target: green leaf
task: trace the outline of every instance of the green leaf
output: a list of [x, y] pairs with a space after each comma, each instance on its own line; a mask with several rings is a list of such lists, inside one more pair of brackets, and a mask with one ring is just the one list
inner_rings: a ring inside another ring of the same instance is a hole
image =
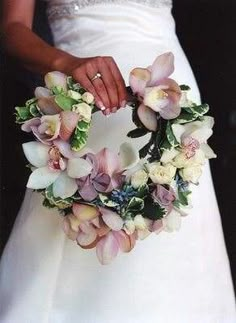
[[88, 137], [88, 132], [84, 131], [80, 131], [78, 127], [75, 130], [74, 134], [71, 141], [71, 149], [75, 151], [79, 151], [80, 150], [86, 145]]
[[149, 192], [149, 188], [147, 184], [146, 185], [140, 186], [137, 191], [136, 196], [137, 197], [141, 198], [142, 199], [143, 199], [147, 196]]
[[41, 114], [38, 109], [36, 104], [34, 103], [29, 106], [30, 112], [33, 117], [41, 116]]
[[45, 189], [44, 195], [46, 199], [47, 199], [49, 204], [54, 205], [60, 209], [65, 209], [72, 206], [73, 202], [73, 200], [72, 198], [62, 199], [58, 197], [59, 198], [54, 197], [53, 194], [53, 189], [52, 191], [53, 185], [51, 185]]
[[29, 105], [33, 104], [37, 102], [37, 98], [34, 98], [27, 100], [25, 105], [27, 106], [25, 107], [31, 106]]
[[32, 115], [31, 115], [29, 107], [15, 107], [16, 113], [16, 121], [17, 123], [21, 123], [32, 118]]
[[188, 195], [192, 194], [191, 193], [191, 191], [178, 191], [178, 199], [181, 204], [185, 206], [189, 205], [188, 204]]
[[72, 106], [77, 103], [77, 101], [71, 98], [66, 96], [63, 94], [59, 94], [55, 96], [55, 101], [62, 109], [66, 111], [67, 110], [72, 110]]
[[148, 154], [150, 147], [152, 144], [151, 142], [148, 142], [146, 145], [139, 150], [139, 155], [140, 159], [143, 158]]
[[179, 146], [179, 142], [176, 139], [173, 133], [170, 121], [168, 121], [167, 124], [166, 131], [166, 135], [169, 142], [172, 147], [176, 147]]
[[174, 121], [174, 123], [183, 124], [191, 122], [196, 120], [197, 118], [197, 116], [192, 113], [189, 113], [185, 111], [188, 109], [182, 108], [183, 113], [182, 111], [181, 113]]
[[62, 93], [64, 93], [64, 89], [63, 88], [58, 86], [54, 86], [51, 90], [54, 95], [64, 94]]
[[190, 107], [189, 108], [195, 116], [199, 117], [204, 115], [205, 114], [209, 111], [209, 105], [207, 104], [203, 104], [201, 105]]
[[157, 220], [163, 218], [164, 214], [165, 216], [166, 211], [165, 209], [161, 207], [158, 203], [155, 203], [151, 197], [152, 196], [148, 196], [144, 201], [144, 210], [143, 208], [144, 217], [154, 220]]
[[142, 210], [144, 206], [144, 200], [141, 198], [136, 197], [132, 197], [127, 206], [127, 211], [132, 212], [138, 212]]
[[137, 128], [132, 130], [126, 135], [131, 138], [136, 138], [141, 137], [147, 134], [149, 132], [146, 129], [142, 128]]
[[91, 124], [84, 121], [79, 121], [77, 127], [79, 131], [84, 131], [82, 132], [87, 131], [88, 131], [91, 125]]
[[114, 207], [118, 206], [119, 204], [109, 199], [108, 196], [105, 195], [100, 193], [99, 196], [100, 201], [106, 206], [109, 207], [113, 208]]
[[160, 149], [162, 150], [160, 151], [170, 150], [172, 147], [168, 140], [166, 138], [162, 143]]
[[181, 86], [180, 84], [180, 89], [183, 91], [187, 91], [191, 89], [188, 85], [182, 84]]

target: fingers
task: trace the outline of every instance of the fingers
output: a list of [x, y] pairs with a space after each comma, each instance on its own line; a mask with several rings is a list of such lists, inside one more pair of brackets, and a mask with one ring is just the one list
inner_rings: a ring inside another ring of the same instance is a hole
[[[105, 114], [116, 111], [120, 107], [125, 105], [127, 99], [127, 95], [124, 81], [120, 72], [113, 58], [109, 57], [96, 57], [87, 60], [81, 65], [73, 71], [73, 77], [85, 88], [94, 95], [96, 104], [99, 108], [105, 111]], [[99, 72], [102, 76], [101, 78], [97, 78], [93, 80], [93, 77]]]
[[107, 59], [106, 61], [108, 65], [110, 68], [110, 70], [116, 83], [118, 93], [119, 101], [119, 107], [124, 107], [126, 103], [127, 99], [127, 93], [125, 83], [120, 71], [116, 63], [112, 57], [107, 57]]

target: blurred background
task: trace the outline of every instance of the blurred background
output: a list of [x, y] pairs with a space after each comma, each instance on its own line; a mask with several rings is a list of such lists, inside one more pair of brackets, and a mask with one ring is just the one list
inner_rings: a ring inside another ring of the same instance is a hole
[[[216, 122], [214, 135], [210, 143], [219, 157], [215, 160], [211, 161], [211, 165], [215, 187], [222, 218], [223, 227], [234, 283], [236, 288], [236, 188], [236, 91], [235, 87], [236, 73], [236, 50], [235, 41], [236, 19], [236, 0], [174, 0], [173, 12], [176, 22], [176, 28], [178, 36], [192, 67], [199, 85], [203, 101], [209, 103]], [[23, 70], [1, 50], [1, 99], [2, 106], [0, 110], [1, 116], [1, 153], [4, 157], [1, 162], [1, 205], [0, 228], [0, 254], [3, 249], [9, 235], [24, 194], [28, 171], [24, 166], [25, 162], [22, 152], [21, 145], [24, 140], [24, 135], [14, 123], [14, 106], [23, 104], [27, 98], [32, 97], [32, 89], [41, 81], [38, 77]], [[34, 24], [34, 29], [43, 39], [53, 44], [45, 13], [45, 2], [37, 1]]]

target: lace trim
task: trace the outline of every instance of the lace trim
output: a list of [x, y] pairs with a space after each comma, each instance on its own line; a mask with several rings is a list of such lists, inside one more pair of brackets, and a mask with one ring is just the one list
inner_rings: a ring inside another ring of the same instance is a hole
[[[114, 3], [124, 3], [128, 1], [126, 0], [78, 0], [65, 4], [66, 3], [51, 4], [51, 6], [49, 2], [49, 6], [47, 10], [48, 17], [50, 20], [55, 19], [57, 19], [66, 16], [73, 16], [78, 14], [80, 9], [90, 6], [99, 4]], [[130, 1], [156, 8], [164, 7], [168, 7], [171, 8], [172, 6], [172, 0], [128, 0]]]

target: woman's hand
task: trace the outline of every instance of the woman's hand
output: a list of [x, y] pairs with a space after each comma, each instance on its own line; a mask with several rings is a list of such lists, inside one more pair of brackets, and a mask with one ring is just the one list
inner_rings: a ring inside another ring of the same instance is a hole
[[[122, 76], [113, 58], [111, 57], [99, 57], [85, 58], [77, 58], [72, 65], [73, 66], [69, 74], [88, 91], [94, 95], [96, 104], [103, 112], [106, 116], [112, 112], [116, 112], [120, 107], [124, 107], [126, 103], [127, 98], [127, 94], [124, 81]], [[98, 72], [101, 76], [93, 79]]]

